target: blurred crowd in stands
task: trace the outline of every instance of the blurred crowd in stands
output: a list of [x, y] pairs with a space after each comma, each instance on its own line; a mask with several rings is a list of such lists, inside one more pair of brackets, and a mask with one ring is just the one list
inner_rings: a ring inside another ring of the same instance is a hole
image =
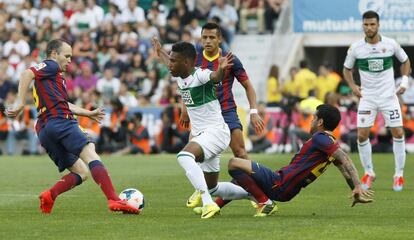
[[[237, 32], [244, 34], [248, 33], [248, 20], [252, 18], [256, 21], [255, 33], [261, 34], [272, 33], [281, 9], [283, 0], [168, 0], [161, 1], [139, 0], [2, 0], [0, 4], [0, 99], [2, 111], [15, 101], [20, 73], [45, 58], [45, 48], [48, 41], [58, 38], [66, 41], [73, 46], [73, 57], [72, 62], [65, 76], [67, 90], [71, 102], [89, 109], [104, 106], [111, 111], [104, 123], [99, 125], [86, 118], [79, 118], [80, 125], [96, 140], [98, 151], [119, 154], [129, 153], [176, 152], [188, 141], [188, 130], [181, 128], [178, 123], [180, 101], [176, 84], [170, 81], [168, 68], [159, 62], [151, 46], [151, 38], [156, 37], [168, 48], [171, 44], [181, 40], [191, 42], [200, 47], [201, 26], [208, 21], [214, 21], [222, 26], [224, 38], [222, 48], [228, 48]], [[33, 108], [28, 107], [17, 120], [8, 119], [0, 113], [0, 148], [8, 154], [37, 154], [43, 152], [32, 130], [37, 115]], [[21, 149], [16, 149], [16, 142], [22, 140], [28, 143]], [[142, 114], [141, 109], [154, 108], [152, 114]], [[28, 103], [33, 103], [32, 96], [27, 99]], [[156, 109], [163, 109], [159, 113]]]
[[[290, 78], [283, 81], [279, 81], [279, 70], [277, 66], [273, 65], [269, 72], [267, 83], [267, 104], [268, 108], [267, 115], [269, 119], [275, 121], [268, 125], [266, 136], [262, 134], [262, 141], [266, 142], [267, 150], [271, 152], [296, 152], [301, 144], [312, 136], [309, 133], [312, 117], [315, 112], [317, 106], [322, 103], [327, 103], [340, 108], [342, 119], [339, 125], [335, 130], [333, 134], [340, 143], [343, 148], [353, 152], [357, 151], [357, 133], [356, 124], [357, 108], [359, 99], [353, 95], [352, 91], [346, 82], [338, 73], [333, 70], [333, 66], [327, 62], [322, 64], [319, 68], [317, 73], [310, 70], [307, 65], [306, 61], [301, 61], [299, 67], [292, 67], [290, 70]], [[414, 129], [414, 86], [411, 78], [409, 87], [405, 93], [399, 97], [402, 107], [405, 135], [408, 144], [414, 143], [413, 133]], [[381, 114], [379, 114], [374, 125], [371, 129], [370, 137], [373, 147], [373, 152], [392, 152], [392, 136], [389, 129], [386, 128], [384, 120]], [[254, 146], [256, 135], [251, 131], [250, 134]], [[396, 78], [396, 84], [398, 87], [400, 79]]]
[[[180, 102], [176, 84], [170, 81], [168, 68], [159, 62], [151, 46], [151, 38], [158, 37], [166, 49], [174, 43], [181, 40], [191, 42], [200, 48], [201, 26], [208, 21], [217, 22], [222, 28], [224, 41], [221, 47], [228, 50], [235, 33], [244, 34], [251, 32], [258, 34], [272, 33], [284, 0], [166, 0], [162, 1], [136, 0], [3, 0], [0, 4], [0, 106], [3, 110], [15, 101], [18, 81], [22, 71], [44, 59], [46, 43], [51, 39], [60, 38], [73, 45], [73, 60], [65, 76], [67, 90], [71, 102], [89, 109], [103, 106], [111, 110], [106, 120], [100, 125], [86, 118], [79, 117], [80, 124], [96, 142], [98, 151], [116, 154], [137, 153], [178, 152], [188, 140], [188, 130], [179, 126]], [[310, 137], [308, 132], [313, 112], [318, 104], [325, 102], [338, 106], [343, 114], [341, 124], [335, 131], [335, 135], [344, 147], [356, 151], [356, 109], [358, 100], [353, 96], [350, 88], [329, 63], [321, 65], [317, 74], [312, 72], [303, 61], [299, 67], [291, 68], [289, 79], [279, 80], [277, 65], [271, 67], [267, 84], [267, 102], [260, 104], [259, 111], [267, 126], [265, 131], [259, 134], [249, 127], [246, 133], [252, 144], [251, 152], [287, 152], [296, 151], [302, 142]], [[0, 148], [8, 154], [37, 154], [43, 152], [32, 129], [37, 115], [33, 108], [28, 107], [17, 120], [7, 119], [0, 113]], [[380, 116], [372, 130], [373, 151], [388, 151], [392, 137], [384, 125], [384, 120]], [[413, 110], [414, 100], [414, 88], [410, 87], [402, 97], [406, 138], [410, 139], [414, 130]], [[247, 22], [254, 19], [256, 29], [252, 29]], [[22, 145], [15, 143], [24, 139], [23, 149], [16, 148]], [[33, 103], [33, 99], [29, 96], [28, 103]]]

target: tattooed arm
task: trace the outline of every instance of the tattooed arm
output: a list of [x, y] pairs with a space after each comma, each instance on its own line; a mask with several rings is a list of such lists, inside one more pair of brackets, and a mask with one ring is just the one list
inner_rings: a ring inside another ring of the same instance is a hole
[[344, 177], [349, 187], [351, 188], [352, 192], [353, 201], [352, 206], [353, 206], [357, 203], [368, 203], [373, 201], [372, 197], [374, 192], [371, 190], [366, 190], [362, 189], [359, 179], [358, 171], [356, 169], [352, 161], [346, 153], [342, 149], [338, 148], [331, 157], [335, 157], [334, 164], [340, 171]]

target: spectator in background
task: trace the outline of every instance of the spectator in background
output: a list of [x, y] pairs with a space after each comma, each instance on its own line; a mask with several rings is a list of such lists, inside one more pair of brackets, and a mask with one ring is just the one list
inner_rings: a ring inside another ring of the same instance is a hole
[[104, 70], [104, 74], [102, 78], [98, 80], [96, 86], [96, 90], [100, 93], [104, 100], [105, 104], [109, 103], [112, 98], [118, 95], [118, 94], [120, 90], [120, 81], [119, 79], [114, 77], [111, 69], [109, 68]]
[[[7, 139], [7, 154], [12, 155], [16, 153], [16, 141], [27, 140], [28, 144], [27, 148], [22, 149], [22, 155], [35, 155], [39, 153], [37, 148], [39, 143], [34, 131], [35, 114], [33, 110], [29, 105], [26, 105], [23, 110], [21, 114], [14, 119], [9, 119], [9, 129]], [[17, 98], [17, 90], [13, 87], [8, 93], [5, 103], [5, 107], [10, 107], [14, 102]], [[28, 104], [33, 103], [33, 96], [29, 90], [27, 100]]]
[[208, 18], [209, 14], [210, 11], [214, 1], [212, 0], [195, 0], [196, 3], [195, 6], [196, 17], [199, 19], [204, 19]]
[[117, 5], [110, 3], [108, 9], [109, 11], [105, 14], [104, 19], [104, 23], [111, 22], [114, 26], [118, 26], [119, 29], [119, 27], [123, 23], [123, 19], [121, 14]]
[[188, 135], [184, 135], [180, 133], [177, 129], [177, 125], [174, 120], [174, 107], [168, 107], [163, 110], [161, 117], [162, 123], [162, 130], [158, 138], [159, 146], [161, 152], [172, 153], [177, 153], [182, 150], [185, 145], [186, 139], [188, 139]]
[[124, 23], [122, 26], [122, 30], [120, 33], [120, 34], [119, 40], [120, 46], [117, 47], [120, 49], [126, 48], [123, 46], [127, 44], [128, 39], [135, 39], [137, 40], [139, 36], [138, 35], [137, 33], [133, 31], [132, 26], [130, 23]]
[[128, 108], [123, 105], [120, 100], [116, 97], [111, 100], [111, 107], [112, 111], [110, 117], [110, 124], [102, 127], [99, 139], [97, 143], [97, 150], [100, 152], [107, 152], [112, 153], [121, 149], [126, 146], [127, 138], [127, 116]]
[[277, 20], [279, 16], [282, 9], [282, 6], [283, 0], [265, 0], [265, 11], [264, 16], [265, 14], [265, 20], [266, 30], [272, 33], [274, 33], [273, 32], [275, 28], [274, 23], [275, 25], [275, 20]]
[[95, 89], [97, 83], [98, 77], [94, 74], [92, 70], [92, 66], [89, 62], [85, 61], [80, 64], [81, 74], [75, 77], [74, 82], [75, 89], [76, 88], [78, 88], [83, 92], [91, 91]]
[[124, 82], [122, 82], [120, 86], [119, 96], [118, 94], [119, 99], [123, 105], [129, 108], [133, 108], [138, 106], [138, 104], [137, 100], [133, 94], [129, 91], [128, 92], [128, 87], [126, 83]]
[[276, 106], [280, 106], [281, 104], [282, 96], [282, 92], [281, 87], [279, 83], [279, 67], [275, 65], [272, 65], [270, 70], [269, 73], [267, 81], [267, 106], [273, 107]]
[[54, 0], [43, 0], [42, 3], [42, 8], [40, 9], [37, 26], [41, 26], [43, 23], [45, 18], [49, 18], [52, 20], [54, 29], [59, 29], [62, 25], [64, 22], [64, 18], [63, 11], [52, 1]]
[[[4, 112], [5, 107], [3, 102], [0, 102], [0, 110], [1, 108], [0, 115], [0, 142], [4, 142], [7, 138], [8, 134], [8, 130], [9, 126], [8, 125], [8, 121], [7, 117]], [[3, 153], [3, 152], [0, 147], [0, 155], [4, 154]]]
[[227, 4], [225, 0], [214, 0], [215, 4], [211, 9], [210, 13], [209, 14], [209, 18], [218, 17], [220, 20], [220, 26], [227, 34], [228, 35], [226, 39], [229, 45], [231, 43], [234, 35], [236, 31], [236, 25], [238, 21], [238, 18], [236, 10], [233, 6]]
[[10, 32], [7, 27], [6, 25], [8, 16], [8, 14], [3, 12], [2, 14], [0, 11], [0, 53], [1, 51], [4, 43], [9, 40], [10, 36]]
[[0, 103], [1, 103], [5, 100], [8, 93], [13, 86], [13, 85], [9, 79], [8, 80], [3, 72], [0, 72]]
[[175, 17], [180, 20], [180, 26], [183, 27], [189, 24], [194, 16], [193, 15], [188, 9], [187, 5], [185, 0], [176, 0], [175, 3], [175, 7], [171, 9], [167, 18], [168, 19]]
[[[313, 118], [313, 115], [316, 111], [316, 107], [324, 103], [320, 101], [315, 97], [315, 93], [312, 89], [308, 94], [308, 97], [300, 102], [298, 108], [299, 115], [298, 119], [298, 123], [296, 125], [289, 129], [289, 133], [288, 133], [292, 147], [293, 152], [296, 153], [299, 149], [299, 145], [309, 140], [311, 136], [310, 131], [311, 126], [311, 122]], [[299, 143], [298, 140], [302, 141]]]
[[36, 65], [36, 63], [31, 55], [28, 55], [24, 57], [23, 61], [18, 64], [15, 71], [14, 75], [12, 79], [13, 83], [16, 84], [19, 80], [20, 76], [24, 70], [29, 68], [35, 65]]
[[30, 49], [29, 45], [26, 41], [22, 39], [22, 36], [20, 32], [15, 31], [13, 32], [12, 32], [10, 40], [5, 43], [3, 47], [3, 56], [7, 58], [10, 65], [14, 68], [16, 68], [19, 63], [22, 62], [23, 58], [29, 54], [30, 53]]
[[[97, 140], [100, 134], [100, 128], [99, 123], [87, 117], [83, 116], [78, 116], [78, 120], [79, 124], [92, 140], [95, 141]], [[91, 94], [87, 92], [83, 92], [81, 98], [82, 102], [81, 104], [83, 108], [89, 110], [93, 111], [92, 110], [96, 109], [97, 103], [95, 103], [90, 99], [92, 99]]]
[[94, 13], [87, 8], [86, 5], [86, 0], [78, 0], [77, 3], [77, 10], [71, 17], [68, 22], [69, 27], [70, 25], [71, 31], [72, 33], [77, 36], [81, 34], [82, 33], [95, 33], [96, 30], [98, 26], [98, 22], [96, 20]]
[[295, 81], [295, 77], [298, 71], [297, 67], [291, 67], [289, 71], [289, 78], [283, 82], [282, 91], [283, 96], [287, 99], [292, 98], [297, 98], [297, 93]]
[[43, 41], [47, 42], [51, 40], [53, 32], [54, 32], [52, 20], [48, 17], [47, 16], [44, 20], [44, 23], [39, 27], [37, 32], [36, 35], [36, 41], [39, 42], [43, 42]]
[[190, 31], [192, 39], [197, 43], [200, 43], [201, 41], [201, 33], [202, 29], [197, 18], [193, 18], [190, 23], [187, 27], [186, 29], [189, 31]]
[[109, 61], [105, 63], [104, 68], [105, 69], [106, 69], [110, 68], [112, 71], [115, 77], [121, 80], [121, 81], [125, 78], [125, 74], [126, 66], [124, 62], [119, 59], [119, 55], [117, 49], [112, 47], [113, 48], [109, 48], [109, 52], [111, 57]]
[[167, 23], [167, 16], [159, 10], [160, 6], [159, 5], [155, 5], [153, 6], [152, 6], [147, 15], [147, 20], [149, 21], [149, 25], [157, 28], [164, 29]]
[[180, 25], [180, 19], [176, 16], [172, 16], [169, 20], [166, 29], [166, 34], [165, 32], [164, 42], [167, 43], [171, 44], [180, 41], [182, 32], [182, 29]]
[[142, 26], [138, 28], [138, 32], [141, 41], [145, 41], [148, 46], [151, 46], [151, 39], [154, 37], [159, 38], [159, 32], [155, 26], [153, 26], [149, 20], [145, 19], [143, 22]]
[[262, 132], [258, 133], [256, 132], [253, 125], [251, 123], [249, 126], [249, 138], [252, 143], [253, 146], [250, 152], [253, 153], [258, 153], [263, 152], [267, 149], [272, 146], [272, 143], [274, 139], [274, 135], [273, 128], [274, 125], [272, 119], [271, 119], [269, 114], [266, 114], [266, 107], [265, 103], [262, 102], [258, 104], [258, 113], [262, 120], [263, 118], [264, 128]]
[[134, 78], [135, 78], [140, 82], [144, 80], [147, 76], [147, 68], [144, 62], [144, 60], [142, 54], [138, 53], [134, 54], [131, 62], [129, 63], [128, 70], [132, 71]]
[[74, 59], [78, 64], [82, 62], [86, 61], [92, 64], [96, 63], [96, 54], [98, 51], [98, 49], [96, 44], [87, 33], [82, 33], [78, 39], [75, 43], [73, 49], [73, 57]]
[[94, 17], [96, 22], [98, 25], [102, 23], [104, 19], [104, 12], [103, 8], [97, 5], [96, 4], [96, 0], [87, 0], [87, 9], [92, 13]]
[[138, 6], [139, 2], [138, 0], [128, 0], [128, 7], [122, 10], [122, 18], [124, 23], [128, 23], [134, 25], [135, 25], [139, 24], [143, 22], [145, 18], [145, 14], [143, 9], [142, 8]]
[[5, 80], [12, 81], [16, 76], [16, 72], [15, 68], [11, 65], [9, 64], [8, 59], [7, 57], [3, 57], [1, 58], [0, 67], [0, 74], [1, 74], [0, 78], [4, 78]]
[[23, 5], [21, 10], [20, 8], [19, 14], [22, 19], [25, 26], [27, 28], [32, 32], [35, 33], [38, 25], [37, 26], [38, 21], [39, 11], [37, 8], [33, 7], [33, 0], [25, 0], [24, 4]]
[[264, 0], [241, 0], [240, 19], [240, 30], [242, 34], [247, 34], [247, 18], [251, 16], [255, 16], [257, 18], [258, 32], [259, 34], [263, 34], [265, 31], [265, 24], [264, 15], [265, 11], [264, 6]]
[[129, 123], [128, 127], [128, 131], [129, 145], [122, 149], [116, 152], [115, 155], [136, 154], [149, 154], [151, 150], [149, 135], [148, 131], [146, 127], [142, 125], [142, 113], [138, 112], [135, 112], [133, 120]]
[[316, 74], [313, 72], [308, 68], [306, 60], [302, 60], [300, 63], [300, 69], [297, 73], [294, 78], [295, 85], [297, 89], [297, 94], [301, 99], [305, 99], [309, 96], [308, 93], [313, 90], [315, 89], [317, 78]]
[[329, 64], [330, 63], [325, 63], [319, 67], [319, 75], [316, 81], [316, 88], [317, 98], [322, 101], [324, 101], [325, 97], [328, 92], [335, 92], [337, 88], [340, 79], [338, 79], [333, 75], [331, 73], [330, 69], [332, 69]]
[[98, 31], [98, 45], [101, 49], [103, 48], [118, 47], [119, 41], [119, 35], [115, 26], [113, 23], [108, 21], [108, 22], [103, 23], [101, 30]]

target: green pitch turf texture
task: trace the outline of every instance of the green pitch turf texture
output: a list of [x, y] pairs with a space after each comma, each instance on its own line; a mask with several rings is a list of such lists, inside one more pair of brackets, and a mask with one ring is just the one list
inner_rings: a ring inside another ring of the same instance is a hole
[[[222, 210], [221, 215], [212, 219], [202, 220], [185, 206], [186, 199], [192, 194], [193, 190], [175, 159], [175, 155], [135, 156], [114, 157], [104, 156], [103, 160], [112, 178], [117, 191], [131, 187], [140, 189], [145, 196], [146, 205], [142, 215], [127, 215], [109, 212], [104, 196], [91, 178], [80, 186], [60, 196], [57, 200], [51, 215], [42, 215], [38, 208], [38, 194], [56, 182], [60, 176], [52, 163], [47, 156], [33, 157], [0, 157], [0, 239], [198, 239], [284, 239], [414, 239], [414, 173], [414, 157], [408, 154], [405, 174], [406, 185], [402, 192], [393, 192], [391, 188], [394, 169], [394, 160], [391, 154], [373, 156], [377, 177], [374, 185], [376, 202], [351, 208], [350, 191], [341, 175], [333, 165], [325, 173], [290, 202], [279, 204], [279, 212], [274, 216], [263, 218], [253, 218], [254, 210], [246, 200], [232, 202]], [[288, 163], [291, 155], [271, 155], [250, 155], [255, 160], [273, 168], [279, 168]], [[226, 164], [231, 155], [226, 153], [223, 157], [221, 180], [229, 180]], [[360, 164], [356, 154], [352, 156], [360, 172]]]

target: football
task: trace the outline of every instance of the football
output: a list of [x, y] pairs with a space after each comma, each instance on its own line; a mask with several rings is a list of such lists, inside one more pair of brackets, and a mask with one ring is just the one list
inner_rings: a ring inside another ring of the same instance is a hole
[[124, 190], [119, 194], [119, 198], [123, 200], [127, 200], [128, 202], [129, 203], [135, 207], [137, 207], [142, 213], [144, 206], [144, 195], [138, 190], [133, 188], [129, 188]]

